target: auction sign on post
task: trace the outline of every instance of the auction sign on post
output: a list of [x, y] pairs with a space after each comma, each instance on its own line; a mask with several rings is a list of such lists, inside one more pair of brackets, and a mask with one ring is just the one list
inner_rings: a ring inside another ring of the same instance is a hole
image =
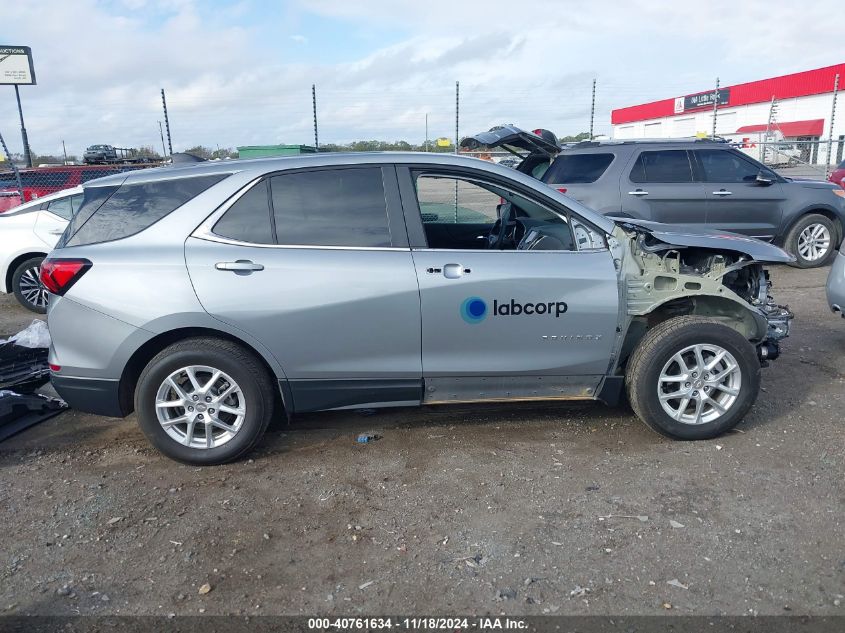
[[36, 80], [30, 47], [22, 46], [16, 46], [0, 45], [0, 85], [36, 85]]

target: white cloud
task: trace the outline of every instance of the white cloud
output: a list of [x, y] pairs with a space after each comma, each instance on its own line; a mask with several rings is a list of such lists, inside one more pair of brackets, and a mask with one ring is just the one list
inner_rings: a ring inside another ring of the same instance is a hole
[[[656, 0], [574, 2], [551, 0], [426, 1], [412, 0], [304, 0], [287, 6], [291, 14], [310, 15], [308, 20], [265, 21], [260, 3], [245, 1], [214, 6], [194, 0], [122, 0], [108, 5], [96, 0], [43, 0], [37, 13], [20, 1], [4, 8], [4, 27], [19, 42], [33, 47], [39, 86], [21, 88], [31, 145], [39, 153], [58, 153], [63, 138], [75, 154], [91, 143], [160, 146], [157, 121], [162, 119], [159, 88], [166, 88], [175, 150], [197, 144], [229, 146], [259, 143], [312, 141], [311, 84], [317, 84], [320, 139], [327, 142], [366, 138], [422, 140], [427, 112], [431, 137], [454, 135], [455, 80], [461, 81], [461, 131], [465, 134], [505, 122], [575, 134], [589, 127], [591, 79], [598, 78], [596, 131], [608, 131], [611, 108], [708, 88], [718, 75], [724, 85], [845, 61], [845, 44], [836, 21], [837, 7], [831, 0], [804, 5], [798, 13], [784, 0], [697, 3], [691, 12], [687, 4]], [[304, 28], [323, 18], [348, 25], [349, 41], [365, 29], [373, 44], [368, 54], [341, 56], [343, 42], [326, 42], [322, 33]], [[9, 88], [0, 94], [0, 128], [14, 152], [20, 149], [16, 108]], [[400, 32], [401, 41], [380, 45], [376, 42]], [[326, 47], [341, 61], [324, 62]], [[784, 29], [783, 15], [792, 16]]]

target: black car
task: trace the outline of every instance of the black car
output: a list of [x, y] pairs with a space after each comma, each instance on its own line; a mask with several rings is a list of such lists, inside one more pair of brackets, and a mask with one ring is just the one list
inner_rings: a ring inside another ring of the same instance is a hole
[[516, 169], [533, 176], [603, 214], [674, 224], [692, 224], [698, 227], [730, 231], [778, 244], [796, 257], [795, 266], [807, 268], [825, 265], [830, 261], [842, 241], [845, 222], [845, 190], [829, 182], [785, 178], [723, 141], [707, 139], [586, 141], [563, 147], [544, 131], [527, 132], [513, 126], [502, 126], [463, 140], [463, 148], [502, 147], [525, 158]]

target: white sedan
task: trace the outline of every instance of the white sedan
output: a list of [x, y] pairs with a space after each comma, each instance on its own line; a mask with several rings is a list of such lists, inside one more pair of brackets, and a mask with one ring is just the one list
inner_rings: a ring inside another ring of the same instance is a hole
[[82, 201], [82, 187], [76, 187], [42, 197], [14, 208], [0, 215], [0, 291], [13, 294], [22, 305], [32, 311], [42, 313], [46, 311], [47, 295], [39, 280], [39, 270], [42, 260], [53, 248]]

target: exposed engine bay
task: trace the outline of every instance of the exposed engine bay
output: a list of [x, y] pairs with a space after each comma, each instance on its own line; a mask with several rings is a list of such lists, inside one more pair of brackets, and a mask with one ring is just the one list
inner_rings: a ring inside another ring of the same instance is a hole
[[776, 358], [779, 353], [778, 341], [788, 336], [792, 314], [788, 307], [777, 305], [769, 293], [771, 286], [768, 273], [761, 262], [738, 250], [725, 250], [701, 246], [671, 244], [655, 237], [650, 231], [631, 224], [622, 224], [613, 237], [622, 237], [628, 248], [629, 257], [624, 257], [622, 244], [610, 244], [621, 273], [621, 282], [625, 290], [625, 308], [634, 328], [647, 328], [655, 322], [673, 316], [693, 314], [719, 319], [736, 329], [757, 346], [761, 363]]

